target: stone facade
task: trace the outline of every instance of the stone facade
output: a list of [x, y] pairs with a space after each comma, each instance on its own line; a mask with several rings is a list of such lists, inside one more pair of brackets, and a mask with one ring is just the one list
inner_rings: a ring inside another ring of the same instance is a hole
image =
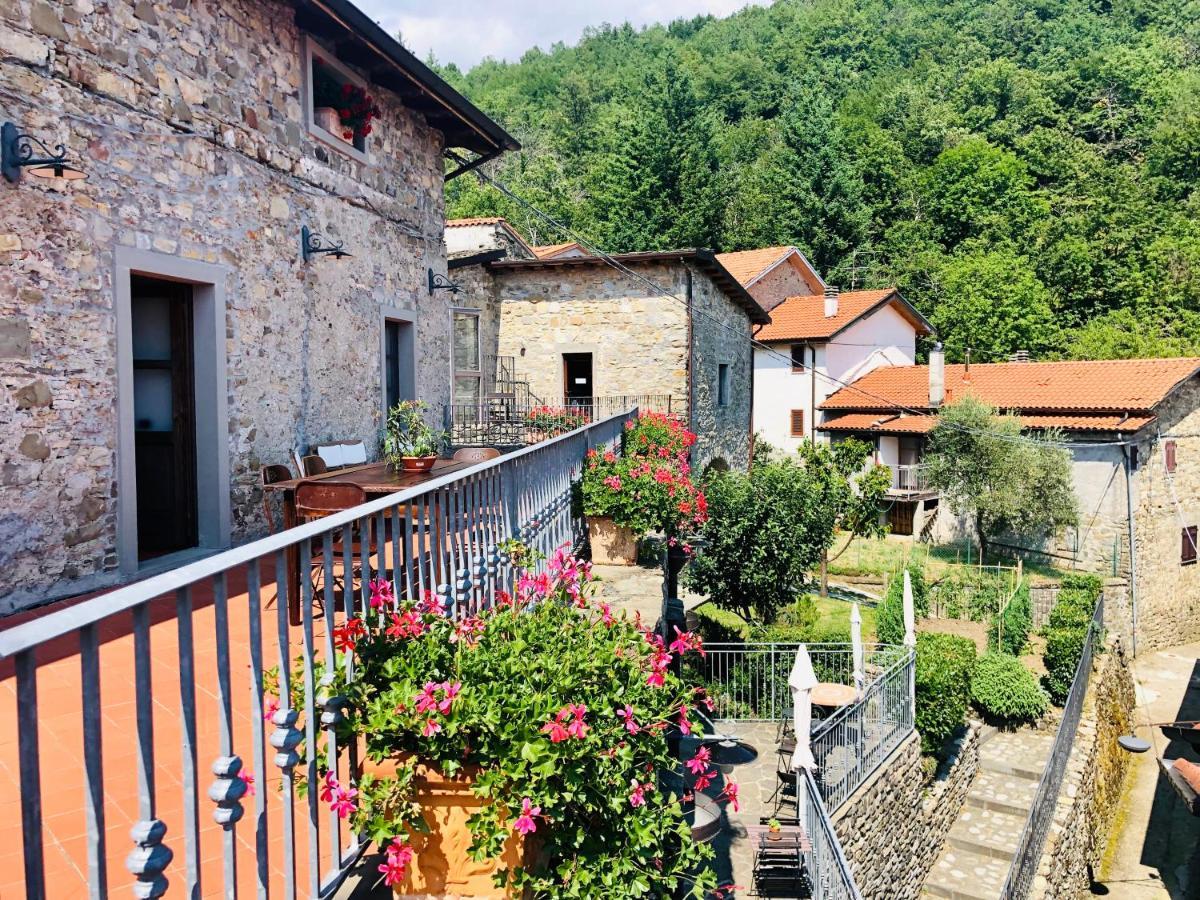
[[1118, 747], [1117, 737], [1130, 733], [1135, 707], [1135, 689], [1128, 658], [1121, 639], [1110, 639], [1105, 650], [1095, 658], [1082, 715], [1055, 810], [1053, 821], [1030, 896], [1031, 900], [1069, 900], [1089, 894], [1089, 867], [1098, 867], [1120, 799], [1124, 777], [1130, 765], [1130, 754]]
[[776, 266], [756, 281], [748, 288], [754, 297], [768, 312], [788, 297], [822, 294], [823, 285], [813, 272], [802, 263], [790, 259]]
[[[689, 281], [695, 311], [690, 317], [684, 304], [650, 293], [645, 285], [603, 264], [493, 269], [493, 293], [478, 300], [478, 306], [493, 302], [500, 313], [499, 355], [514, 357], [532, 392], [547, 403], [559, 404], [564, 392], [563, 353], [592, 353], [593, 363], [593, 394], [598, 397], [633, 395], [668, 395], [690, 403], [691, 422], [699, 437], [693, 463], [700, 469], [719, 457], [732, 467], [748, 466], [751, 392], [750, 324], [746, 313], [733, 303], [708, 276], [689, 262], [639, 263], [637, 273], [681, 298], [687, 296]], [[719, 366], [728, 365], [728, 403], [722, 407], [716, 402]]]
[[[375, 448], [382, 407], [381, 330], [386, 308], [405, 310], [415, 329], [417, 394], [439, 407], [449, 396], [449, 296], [425, 290], [426, 269], [445, 270], [442, 135], [385, 90], [374, 90], [383, 114], [372, 136], [367, 164], [310, 137], [302, 115], [302, 36], [289, 3], [199, 0], [185, 3], [12, 0], [0, 6], [0, 116], [50, 144], [62, 142], [89, 177], [64, 183], [29, 177], [5, 186], [0, 220], [0, 612], [111, 582], [118, 578], [118, 507], [126, 489], [118, 483], [116, 256], [120, 247], [143, 251], [164, 261], [196, 261], [214, 266], [224, 297], [228, 431], [210, 452], [229, 455], [230, 484], [200, 487], [230, 493], [234, 542], [262, 532], [259, 465], [288, 462], [290, 451], [329, 439], [360, 438]], [[300, 225], [345, 242], [355, 259], [340, 265], [327, 257], [301, 263]]]
[[856, 883], [865, 900], [914, 900], [920, 896], [923, 882], [937, 858], [948, 831], [960, 812], [978, 766], [979, 723], [971, 723], [954, 743], [931, 784], [924, 771], [919, 735], [914, 732], [833, 817], [834, 826]]

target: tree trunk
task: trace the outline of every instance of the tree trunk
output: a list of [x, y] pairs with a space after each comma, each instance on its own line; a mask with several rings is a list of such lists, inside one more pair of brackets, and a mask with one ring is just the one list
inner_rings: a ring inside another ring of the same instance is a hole
[[822, 557], [820, 565], [820, 581], [819, 596], [825, 599], [828, 595], [828, 549], [822, 551]]
[[980, 558], [979, 562], [980, 566], [986, 565], [987, 549], [988, 544], [984, 527], [981, 515], [977, 515], [975, 523], [979, 542], [980, 554]]

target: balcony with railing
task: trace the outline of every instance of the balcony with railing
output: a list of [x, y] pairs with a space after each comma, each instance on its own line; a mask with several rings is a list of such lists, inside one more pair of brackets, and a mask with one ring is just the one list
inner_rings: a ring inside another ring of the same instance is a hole
[[924, 464], [891, 465], [892, 475], [891, 491], [896, 494], [913, 495], [930, 494], [936, 492], [930, 486], [928, 476], [928, 467]]

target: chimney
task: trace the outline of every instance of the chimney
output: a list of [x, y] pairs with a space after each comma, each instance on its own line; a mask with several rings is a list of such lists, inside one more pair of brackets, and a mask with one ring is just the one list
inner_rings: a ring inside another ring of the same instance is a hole
[[839, 288], [836, 286], [826, 285], [824, 289], [824, 316], [828, 318], [838, 315], [839, 301]]
[[929, 406], [935, 409], [939, 408], [944, 401], [945, 394], [944, 371], [944, 352], [942, 344], [938, 341], [929, 352]]
[[1031, 361], [1030, 351], [1022, 349], [1014, 352], [1009, 358], [1009, 362], [1022, 363], [1026, 363]]

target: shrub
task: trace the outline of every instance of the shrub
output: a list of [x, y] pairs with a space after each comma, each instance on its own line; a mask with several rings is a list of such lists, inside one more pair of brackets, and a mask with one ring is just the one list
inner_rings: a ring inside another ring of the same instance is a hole
[[712, 603], [705, 603], [692, 610], [698, 621], [697, 630], [706, 643], [735, 643], [745, 641], [749, 633], [750, 627], [747, 622], [735, 613], [721, 608]]
[[956, 567], [938, 583], [936, 589], [936, 599], [942, 614], [951, 618], [958, 618], [964, 615], [972, 621], [984, 621], [994, 614], [1011, 589], [1010, 577], [968, 567]]
[[1035, 677], [1016, 657], [1001, 652], [990, 652], [979, 658], [971, 677], [971, 700], [978, 710], [990, 720], [1010, 725], [1031, 722], [1043, 715], [1048, 707], [1047, 696], [1039, 686]]
[[1088, 627], [1094, 612], [1067, 598], [1065, 603], [1061, 595], [1049, 615], [1047, 622], [1047, 630], [1052, 629]]
[[1061, 586], [1063, 590], [1077, 590], [1091, 596], [1093, 601], [1099, 597], [1103, 587], [1103, 582], [1100, 576], [1094, 574], [1073, 572], [1063, 576], [1061, 580]]
[[814, 631], [820, 617], [816, 603], [811, 596], [806, 595], [801, 597], [793, 604], [783, 609], [778, 615], [777, 624], [790, 627], [800, 631], [807, 635]]
[[1028, 582], [1023, 582], [1005, 608], [1002, 614], [993, 616], [988, 630], [988, 646], [1009, 654], [1018, 655], [1024, 650], [1032, 624], [1032, 610]]
[[707, 520], [707, 500], [675, 460], [617, 456], [610, 451], [601, 454], [591, 449], [582, 477], [582, 497], [585, 516], [610, 517], [618, 525], [628, 527], [639, 537], [653, 531], [662, 530], [671, 535], [686, 534]]
[[947, 741], [964, 722], [970, 695], [970, 676], [975, 664], [976, 655], [975, 644], [969, 639], [949, 634], [924, 632], [917, 635], [915, 685], [916, 727], [921, 736], [923, 752], [939, 753]]
[[628, 457], [646, 457], [684, 462], [690, 449], [696, 443], [696, 435], [688, 430], [679, 417], [655, 412], [645, 412], [626, 426], [623, 443], [623, 454]]
[[1055, 704], [1060, 706], [1064, 703], [1069, 692], [1081, 657], [1088, 630], [1086, 626], [1050, 628], [1046, 630], [1046, 645], [1043, 657], [1046, 673], [1043, 679], [1043, 684]]

